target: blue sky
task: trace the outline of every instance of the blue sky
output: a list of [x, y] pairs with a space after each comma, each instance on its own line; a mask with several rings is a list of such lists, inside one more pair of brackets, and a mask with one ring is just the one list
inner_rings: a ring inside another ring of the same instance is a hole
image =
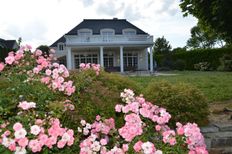
[[154, 40], [158, 37], [164, 36], [169, 41], [173, 48], [185, 46], [187, 40], [190, 36], [190, 29], [197, 24], [197, 20], [193, 17], [183, 17], [179, 6], [179, 0], [19, 0], [1, 0], [0, 19], [0, 38], [9, 39], [17, 39], [22, 36], [23, 44], [30, 44], [35, 48], [40, 45], [50, 45], [61, 36], [66, 33], [78, 24], [84, 19], [111, 19], [115, 17], [122, 19], [126, 19], [148, 33], [154, 36]]

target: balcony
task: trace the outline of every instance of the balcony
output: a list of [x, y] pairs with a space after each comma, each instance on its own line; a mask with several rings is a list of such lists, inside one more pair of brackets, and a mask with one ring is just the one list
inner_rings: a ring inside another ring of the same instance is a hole
[[66, 44], [69, 45], [100, 45], [109, 44], [113, 45], [126, 44], [132, 44], [130, 45], [137, 44], [145, 45], [149, 44], [153, 44], [153, 36], [147, 35], [137, 35], [131, 36], [119, 35], [107, 36], [97, 35], [93, 35], [86, 37], [88, 36], [80, 36], [76, 35], [76, 36], [71, 35], [69, 36], [65, 36], [66, 40]]

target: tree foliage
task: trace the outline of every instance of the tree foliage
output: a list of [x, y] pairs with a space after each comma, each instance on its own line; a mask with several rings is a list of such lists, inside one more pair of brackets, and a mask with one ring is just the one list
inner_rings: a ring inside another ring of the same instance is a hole
[[49, 55], [50, 48], [46, 45], [39, 45], [41, 46], [37, 47], [37, 49], [41, 50], [43, 53], [43, 55]]
[[227, 43], [231, 43], [232, 41], [232, 9], [231, 11], [232, 5], [232, 1], [230, 0], [181, 0], [181, 2], [180, 6], [185, 17], [186, 16], [190, 14], [198, 18], [198, 22], [203, 28], [204, 26], [204, 30], [211, 30], [215, 32], [216, 34], [221, 36]]
[[192, 38], [188, 39], [187, 43], [187, 47], [191, 49], [203, 48], [204, 49], [209, 48], [213, 48], [215, 46], [216, 42], [220, 40], [216, 34], [211, 31], [210, 33], [210, 31], [206, 32], [202, 30], [200, 26], [196, 25], [198, 26], [194, 26], [191, 30], [191, 37]]
[[155, 43], [153, 47], [154, 52], [157, 54], [163, 54], [168, 53], [170, 52], [172, 48], [170, 44], [169, 45], [169, 41], [167, 41], [164, 37], [163, 35], [160, 39], [160, 37], [156, 39]]

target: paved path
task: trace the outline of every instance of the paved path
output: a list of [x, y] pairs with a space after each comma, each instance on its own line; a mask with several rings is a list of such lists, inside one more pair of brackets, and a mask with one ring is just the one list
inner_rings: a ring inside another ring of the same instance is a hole
[[180, 74], [167, 73], [157, 72], [151, 73], [147, 71], [138, 71], [136, 72], [126, 72], [122, 75], [131, 76], [173, 76], [178, 75]]

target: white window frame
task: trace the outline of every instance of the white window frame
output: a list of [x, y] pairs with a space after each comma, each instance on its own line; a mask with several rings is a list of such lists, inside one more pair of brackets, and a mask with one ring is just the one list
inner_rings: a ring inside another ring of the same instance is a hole
[[83, 28], [85, 29], [81, 29], [77, 31], [78, 36], [80, 36], [81, 37], [83, 42], [89, 42], [90, 41], [90, 37], [93, 35], [93, 31], [91, 29]]
[[123, 35], [129, 36], [133, 36], [137, 34], [136, 32], [138, 32], [134, 29], [130, 28], [125, 28], [127, 29], [123, 29]]
[[64, 43], [61, 42], [57, 44], [57, 47], [59, 51], [64, 51]]
[[[114, 67], [114, 53], [112, 52], [107, 52], [105, 53], [104, 54], [104, 59], [103, 57], [104, 63], [104, 67], [109, 68], [110, 67]], [[110, 60], [112, 60], [112, 66], [109, 65], [111, 64]]]
[[[133, 67], [138, 68], [139, 59], [139, 55], [138, 52], [134, 51], [135, 52], [132, 51], [130, 52], [124, 52], [123, 58], [124, 62], [124, 67]], [[128, 64], [130, 63], [129, 58], [131, 58], [131, 66]], [[127, 54], [132, 54], [130, 56]], [[135, 60], [136, 58], [136, 62]]]
[[[101, 29], [100, 32], [101, 36], [103, 37], [103, 41], [106, 42], [111, 42], [113, 37], [114, 37], [115, 33], [115, 30], [113, 29], [107, 28], [103, 28], [105, 29]], [[108, 33], [107, 35], [103, 34], [105, 33]], [[113, 33], [111, 34], [113, 35], [109, 35], [109, 33]]]
[[[86, 53], [82, 52], [84, 53], [75, 53], [74, 56], [74, 60], [75, 68], [79, 68], [80, 63], [99, 63], [99, 57], [98, 53], [94, 52], [90, 52]], [[79, 59], [79, 64], [75, 61], [78, 59]], [[96, 59], [98, 60], [95, 62], [93, 62], [95, 58]], [[88, 60], [86, 59], [90, 58], [90, 62], [88, 62]], [[88, 55], [91, 55], [89, 58]]]

